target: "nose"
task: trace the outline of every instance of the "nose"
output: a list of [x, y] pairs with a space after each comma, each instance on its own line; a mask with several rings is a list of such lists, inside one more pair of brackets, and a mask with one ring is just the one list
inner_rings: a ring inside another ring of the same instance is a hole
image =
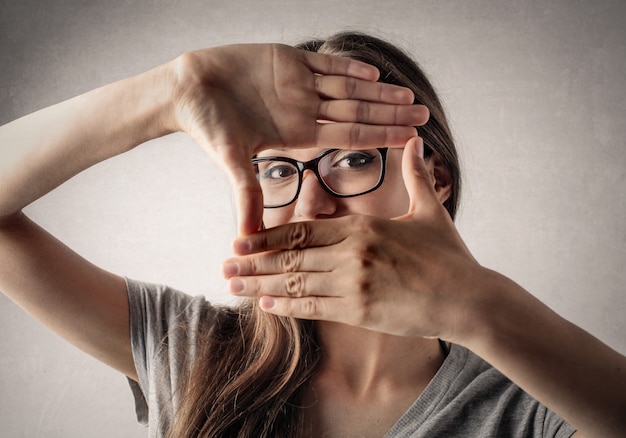
[[298, 198], [295, 202], [294, 215], [303, 220], [309, 220], [334, 214], [337, 209], [337, 203], [338, 199], [329, 194], [322, 186], [321, 183], [313, 172], [309, 170], [305, 170], [303, 176], [301, 188]]

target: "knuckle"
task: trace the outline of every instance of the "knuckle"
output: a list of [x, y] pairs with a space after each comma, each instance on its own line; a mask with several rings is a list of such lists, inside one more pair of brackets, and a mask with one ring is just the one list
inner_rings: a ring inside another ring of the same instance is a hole
[[321, 100], [318, 107], [318, 115], [324, 117], [330, 117], [331, 105], [331, 101], [327, 100]]
[[382, 129], [382, 131], [379, 136], [377, 136], [379, 139], [380, 144], [389, 144], [393, 142], [394, 136], [392, 130], [392, 129], [396, 129], [399, 127], [391, 127], [387, 126]]
[[334, 70], [335, 62], [334, 63], [335, 58], [331, 56], [324, 56], [323, 58], [325, 66], [325, 71], [332, 71]]
[[360, 101], [357, 105], [356, 112], [356, 120], [361, 123], [366, 122], [369, 120], [370, 112], [370, 107], [368, 103]]
[[368, 326], [372, 323], [377, 301], [373, 283], [367, 279], [360, 281], [358, 286], [361, 292], [358, 296], [357, 303], [357, 311], [354, 312], [354, 316], [356, 320], [357, 325], [362, 326]]
[[352, 125], [349, 132], [349, 138], [348, 140], [349, 146], [353, 146], [359, 144], [359, 142], [361, 135], [361, 129], [359, 125], [357, 124], [352, 124]]
[[393, 108], [394, 109], [392, 117], [391, 124], [399, 124], [403, 122], [404, 121], [404, 117], [402, 117], [402, 107], [398, 106]]
[[357, 80], [353, 78], [350, 77], [345, 79], [345, 88], [346, 98], [350, 99], [351, 98], [356, 94], [357, 86]]
[[357, 260], [358, 260], [358, 264], [361, 269], [368, 269], [372, 267], [373, 265], [373, 260], [371, 257], [367, 256], [367, 253], [363, 253]]
[[253, 238], [249, 239], [250, 251], [251, 252], [265, 251], [270, 247], [271, 243], [270, 237], [266, 234], [262, 233], [257, 233]]
[[385, 101], [386, 99], [386, 91], [387, 87], [386, 87], [381, 83], [379, 81], [378, 86], [377, 93], [377, 97], [379, 101]]
[[352, 225], [356, 230], [358, 232], [368, 232], [374, 228], [376, 223], [375, 218], [371, 216], [365, 215], [358, 215], [353, 217], [352, 221]]
[[285, 284], [285, 292], [287, 296], [295, 298], [298, 297], [302, 297], [306, 288], [305, 285], [305, 279], [304, 274], [295, 274], [287, 277]]
[[294, 272], [299, 269], [301, 265], [302, 253], [297, 250], [291, 250], [282, 252], [279, 260], [281, 272]]
[[379, 250], [376, 244], [366, 241], [360, 241], [355, 243], [351, 250], [351, 257], [355, 264], [356, 268], [361, 270], [363, 274], [366, 273], [367, 269], [371, 268], [374, 264], [378, 256]]
[[352, 231], [350, 235], [359, 236], [352, 241], [349, 246], [350, 258], [356, 263], [356, 267], [365, 270], [371, 267], [380, 255], [381, 249], [379, 246], [379, 239], [376, 238], [378, 232], [376, 222], [371, 218], [367, 216], [355, 217], [351, 227]]
[[243, 272], [247, 273], [256, 274], [259, 272], [259, 265], [258, 260], [254, 257], [250, 257], [243, 265]]
[[301, 307], [301, 311], [304, 318], [309, 319], [315, 319], [318, 315], [318, 307], [317, 302], [314, 297], [309, 297], [302, 300]]
[[311, 232], [310, 228], [305, 222], [301, 222], [293, 225], [288, 236], [288, 240], [291, 244], [291, 248], [300, 248], [305, 246], [309, 240]]
[[372, 289], [372, 284], [370, 280], [366, 276], [360, 279], [359, 279], [357, 287], [358, 289], [361, 307], [362, 307], [368, 304]]
[[314, 75], [314, 88], [316, 92], [316, 93], [321, 94], [323, 89], [323, 87], [324, 77], [321, 75]]

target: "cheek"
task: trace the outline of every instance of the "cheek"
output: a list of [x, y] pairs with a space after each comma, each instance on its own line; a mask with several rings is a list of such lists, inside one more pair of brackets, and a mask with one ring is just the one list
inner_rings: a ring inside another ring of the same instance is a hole
[[372, 193], [377, 198], [373, 201], [377, 206], [376, 211], [371, 213], [377, 216], [382, 217], [391, 218], [403, 215], [408, 212], [409, 204], [410, 203], [408, 193], [401, 178], [400, 181], [386, 181], [380, 189]]
[[402, 176], [402, 164], [403, 150], [399, 149], [390, 149], [388, 152], [387, 165], [387, 171], [383, 183], [379, 189], [371, 193], [375, 199], [375, 201], [379, 206], [373, 214], [380, 217], [393, 218], [406, 214], [409, 208], [410, 202], [409, 196]]
[[[409, 206], [409, 196], [401, 176], [399, 172], [393, 172], [394, 177], [387, 176], [381, 187], [375, 191], [365, 195], [352, 198], [339, 199], [335, 199], [336, 204], [335, 216], [340, 216], [352, 214], [362, 214], [386, 218], [392, 218], [407, 214]], [[295, 203], [289, 206], [275, 209], [264, 209], [263, 222], [265, 227], [270, 228], [289, 223], [293, 220], [294, 210]]]
[[264, 209], [263, 220], [264, 226], [267, 228], [271, 228], [280, 225], [288, 223], [292, 215], [292, 206], [287, 207], [272, 209]]

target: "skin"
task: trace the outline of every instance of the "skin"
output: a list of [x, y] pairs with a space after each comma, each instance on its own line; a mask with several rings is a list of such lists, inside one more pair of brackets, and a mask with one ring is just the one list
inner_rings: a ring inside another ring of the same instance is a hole
[[[365, 437], [379, 437], [384, 435], [417, 398], [440, 367], [444, 358], [437, 340], [392, 335], [355, 326], [327, 321], [316, 321], [317, 331], [323, 351], [322, 363], [311, 384], [311, 391], [305, 404], [312, 406], [309, 412], [312, 436]], [[411, 203], [402, 174], [403, 149], [389, 149], [385, 180], [379, 189], [366, 195], [350, 198], [336, 198], [324, 191], [312, 171], [305, 172], [300, 194], [296, 202], [286, 207], [265, 210], [264, 222], [267, 227], [306, 221], [344, 217], [347, 221], [360, 220], [362, 216], [385, 218], [389, 219], [406, 213]], [[450, 195], [450, 179], [447, 171], [436, 155], [425, 163], [429, 179], [439, 203], [443, 203]], [[362, 269], [354, 265], [337, 268], [338, 280], [329, 281], [324, 287], [339, 289], [345, 288]], [[242, 277], [234, 277], [229, 281], [236, 294], [244, 296], [249, 295], [243, 287], [266, 287], [258, 278], [245, 277], [245, 284], [238, 283]], [[305, 161], [317, 155], [320, 149], [297, 151], [265, 151], [262, 155], [281, 155]], [[337, 296], [328, 306], [335, 310], [349, 312], [359, 308]], [[253, 257], [225, 262], [224, 270], [239, 269], [228, 264], [254, 263], [258, 258]], [[279, 277], [266, 288], [282, 289], [291, 282]], [[371, 254], [372, 259], [395, 257], [400, 254]], [[303, 291], [285, 291], [285, 293], [307, 294]], [[360, 233], [356, 232], [355, 243], [359, 244]], [[266, 306], [269, 297], [263, 296], [262, 303]], [[285, 265], [284, 259], [276, 259], [277, 264]], [[315, 270], [332, 268], [316, 265]], [[380, 277], [381, 283], [389, 279]], [[350, 251], [343, 251], [350, 257]]]
[[[444, 172], [432, 171], [424, 161], [420, 140], [412, 139], [407, 143], [402, 159], [402, 173], [409, 199], [408, 211], [404, 215], [390, 219], [359, 214], [302, 222], [298, 211], [313, 211], [295, 206], [282, 219], [290, 222], [235, 240], [234, 248], [241, 256], [226, 261], [231, 284], [238, 295], [259, 298], [262, 308], [272, 313], [320, 321], [322, 341], [331, 353], [321, 370], [332, 369], [346, 380], [355, 367], [349, 356], [336, 356], [341, 346], [374, 345], [374, 349], [355, 352], [368, 371], [352, 388], [376, 388], [376, 375], [383, 386], [391, 380], [384, 367], [405, 377], [416, 362], [428, 369], [428, 354], [415, 355], [406, 369], [407, 360], [381, 364], [380, 336], [402, 337], [394, 345], [396, 355], [417, 348], [426, 348], [425, 340], [439, 338], [468, 348], [489, 362], [531, 395], [562, 416], [578, 429], [576, 436], [621, 436], [626, 428], [622, 414], [626, 407], [625, 358], [584, 331], [560, 317], [511, 280], [478, 264], [464, 244], [441, 203], [447, 184]], [[372, 214], [367, 200], [357, 209], [358, 198], [353, 198], [350, 208]], [[330, 199], [315, 199], [315, 205], [327, 207]], [[369, 420], [354, 416], [350, 421], [354, 424]], [[418, 389], [421, 377], [413, 376]], [[325, 195], [317, 189], [316, 197]]]
[[[266, 148], [303, 147], [330, 147], [338, 141], [351, 147], [371, 147], [372, 143], [400, 146], [416, 133], [412, 126], [424, 124], [429, 112], [422, 106], [411, 105], [413, 96], [409, 89], [374, 82], [379, 75], [375, 68], [349, 59], [305, 52], [281, 45], [236, 45], [191, 52], [145, 73], [114, 83], [44, 109], [0, 127], [0, 264], [0, 290], [23, 309], [61, 336], [95, 357], [132, 378], [137, 379], [130, 348], [127, 293], [124, 278], [95, 267], [22, 214], [23, 208], [83, 170], [106, 159], [125, 152], [148, 140], [177, 131], [187, 132], [223, 168], [233, 183], [239, 206], [239, 230], [244, 234], [257, 230], [261, 223], [262, 206], [259, 187], [250, 165], [250, 157]], [[320, 125], [319, 119], [335, 122]]]
[[[233, 245], [239, 256], [224, 266], [236, 292], [237, 279], [246, 285], [236, 293], [259, 298], [265, 311], [316, 320], [324, 340], [325, 361], [310, 400], [321, 400], [312, 420], [320, 420], [321, 434], [349, 435], [384, 431], [428, 382], [442, 361], [434, 337], [468, 347], [588, 436], [619, 437], [626, 428], [622, 414], [626, 409], [626, 359], [585, 332], [559, 317], [508, 278], [482, 267], [473, 259], [441, 204], [449, 185], [444, 168], [424, 162], [414, 127], [426, 123], [429, 111], [415, 104], [410, 90], [374, 82], [378, 76], [376, 69], [348, 59], [309, 53], [278, 45], [225, 46], [189, 53], [143, 74], [117, 82], [21, 118], [0, 128], [0, 290], [26, 311], [76, 346], [136, 380], [130, 347], [127, 293], [123, 278], [92, 265], [27, 218], [21, 209], [91, 165], [125, 152], [146, 141], [176, 131], [188, 132], [230, 177], [238, 200], [240, 238]], [[337, 203], [321, 194], [309, 176], [299, 203], [265, 220], [274, 227], [258, 232], [263, 213], [260, 189], [250, 166], [251, 156], [269, 149], [311, 149], [320, 150], [337, 146], [360, 149], [382, 145], [405, 148], [401, 156], [393, 150], [393, 171], [381, 192]], [[370, 423], [340, 408], [363, 405], [373, 399], [381, 414]], [[414, 383], [407, 389], [398, 385], [400, 379]], [[345, 345], [368, 345], [347, 352]], [[409, 369], [401, 365], [410, 361], [421, 365]], [[388, 202], [389, 211], [379, 209], [380, 202]], [[399, 173], [406, 190], [399, 188]]]

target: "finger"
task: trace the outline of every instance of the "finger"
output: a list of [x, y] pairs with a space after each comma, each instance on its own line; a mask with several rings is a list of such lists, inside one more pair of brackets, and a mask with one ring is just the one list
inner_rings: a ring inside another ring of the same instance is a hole
[[354, 123], [319, 123], [317, 129], [314, 146], [322, 148], [333, 148], [340, 147], [346, 149], [363, 149], [381, 147], [403, 147], [410, 138], [415, 137], [416, 131], [414, 127], [410, 126], [373, 125]]
[[[237, 213], [238, 231], [240, 235], [247, 235], [255, 232], [259, 230], [262, 222], [263, 208], [263, 198], [261, 189], [257, 179], [254, 174], [252, 168], [238, 162], [226, 166], [225, 171], [234, 190], [236, 199]], [[250, 160], [246, 158], [245, 163], [247, 164]]]
[[267, 296], [297, 298], [309, 296], [336, 296], [336, 292], [342, 290], [337, 284], [333, 284], [328, 273], [308, 273], [299, 272], [292, 273], [258, 276], [234, 277], [229, 280], [229, 288], [230, 292], [238, 296], [249, 297], [256, 297]]
[[422, 105], [395, 105], [375, 103], [353, 100], [328, 100], [321, 103], [318, 116], [322, 119], [340, 122], [355, 122], [364, 124], [385, 125], [419, 126], [424, 124], [428, 121], [429, 113], [427, 108]]
[[379, 82], [372, 82], [356, 79], [351, 77], [339, 76], [334, 75], [330, 76], [317, 75], [315, 78], [315, 90], [320, 96], [331, 99], [350, 99], [397, 104], [409, 105], [413, 103], [415, 98], [413, 93], [410, 89], [396, 85]]
[[315, 247], [331, 245], [342, 241], [347, 237], [345, 228], [338, 224], [346, 218], [339, 218], [316, 221], [300, 222], [282, 225], [244, 236], [237, 237], [233, 244], [233, 249], [236, 254], [244, 255], [273, 250], [285, 250]]
[[302, 51], [304, 63], [310, 68], [312, 72], [327, 75], [343, 75], [365, 80], [370, 81], [377, 81], [380, 75], [379, 70], [375, 67], [366, 63], [345, 57], [323, 54], [307, 51]]
[[414, 137], [406, 143], [402, 159], [402, 175], [409, 195], [410, 203], [408, 214], [413, 215], [418, 211], [422, 211], [432, 205], [441, 206], [435, 194], [433, 177], [427, 168], [424, 159], [424, 148], [423, 139], [419, 137]]
[[278, 251], [272, 251], [240, 257], [235, 257], [224, 261], [222, 265], [222, 270], [225, 277], [263, 275], [296, 272], [328, 272], [332, 270], [337, 263], [335, 257], [329, 257], [329, 247], [321, 248], [308, 248], [304, 250], [299, 249]]
[[310, 320], [318, 320], [335, 321], [340, 322], [342, 315], [341, 311], [343, 299], [336, 297], [311, 297], [293, 298], [264, 296], [259, 299], [259, 305], [263, 311], [277, 315]]

